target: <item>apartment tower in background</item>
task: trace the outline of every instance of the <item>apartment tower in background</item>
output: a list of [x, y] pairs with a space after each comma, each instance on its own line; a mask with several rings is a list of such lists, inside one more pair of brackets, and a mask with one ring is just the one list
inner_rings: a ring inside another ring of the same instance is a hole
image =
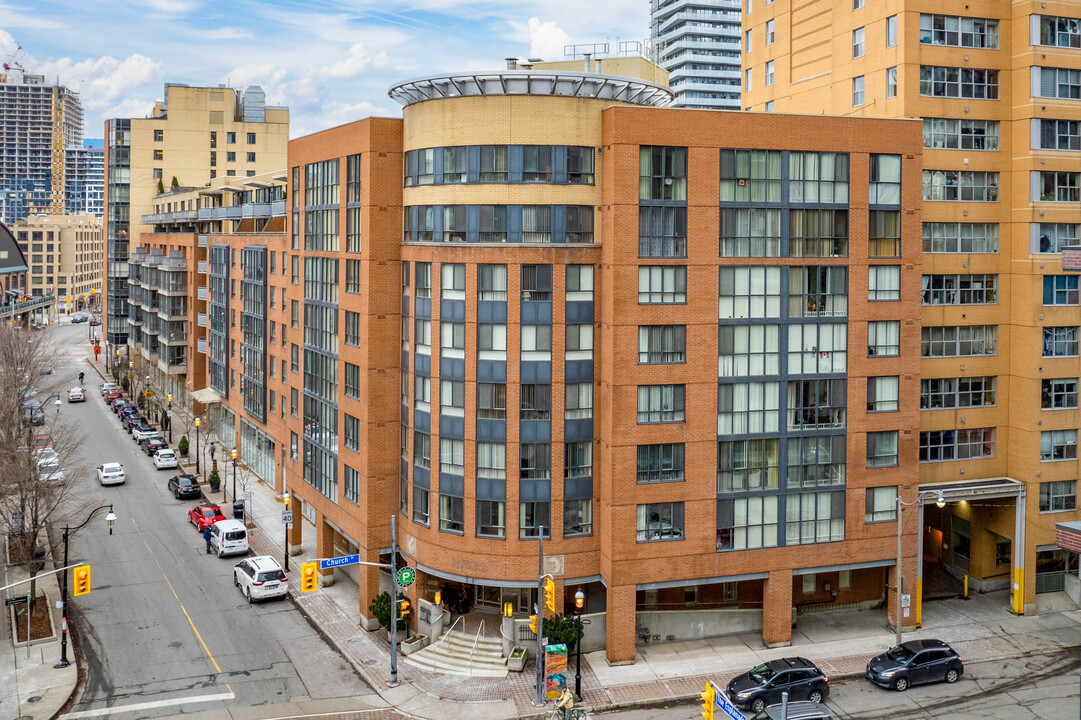
[[669, 73], [669, 84], [674, 94], [673, 107], [701, 109], [739, 109], [741, 88], [740, 57], [741, 53], [740, 0], [651, 0], [650, 37], [653, 60]]
[[83, 147], [83, 112], [79, 95], [65, 86], [48, 83], [43, 75], [26, 74], [18, 64], [5, 64], [0, 72], [0, 219], [10, 224], [36, 213], [64, 214], [65, 210], [65, 182], [68, 150]]
[[28, 262], [30, 295], [53, 295], [59, 308], [82, 309], [98, 306], [101, 297], [102, 231], [100, 219], [87, 214], [79, 215], [35, 215], [10, 226]]
[[[255, 85], [242, 91], [224, 87], [194, 87], [166, 83], [164, 100], [157, 102], [149, 118], [115, 119], [106, 122], [106, 196], [105, 207], [106, 277], [105, 336], [108, 343], [122, 345], [128, 342], [128, 259], [131, 248], [138, 245], [141, 232], [150, 232], [153, 226], [142, 223], [143, 216], [154, 214], [160, 190], [167, 195], [190, 188], [213, 189], [218, 178], [246, 178], [285, 167], [289, 114], [287, 108], [266, 106], [263, 90]], [[170, 212], [191, 210], [166, 204]]]
[[[1063, 248], [1081, 243], [1081, 15], [1078, 2], [976, 2], [944, 8], [917, 2], [876, 3], [859, 0], [814, 0], [796, 8], [790, 0], [745, 2], [744, 29], [755, 39], [744, 59], [747, 110], [923, 118], [922, 238], [900, 233], [892, 217], [875, 218], [871, 250], [872, 270], [900, 262], [898, 253], [922, 243], [920, 449], [919, 582], [937, 584], [948, 592], [966, 575], [975, 589], [1011, 588], [1011, 609], [1017, 613], [1035, 610], [1040, 593], [1061, 590], [1071, 563], [1062, 545], [1073, 542], [1056, 536], [1056, 523], [1077, 519], [1079, 336], [1079, 277]], [[942, 490], [949, 505], [939, 510], [934, 500]], [[902, 395], [901, 404], [916, 403], [916, 396]]]
[[67, 156], [64, 175], [65, 210], [66, 214], [89, 214], [101, 219], [104, 212], [104, 149], [101, 139], [85, 140], [82, 147], [70, 148], [66, 151]]

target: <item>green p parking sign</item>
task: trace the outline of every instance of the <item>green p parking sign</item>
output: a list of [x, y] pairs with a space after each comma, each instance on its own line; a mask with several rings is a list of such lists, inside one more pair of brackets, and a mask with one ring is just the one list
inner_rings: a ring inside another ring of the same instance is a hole
[[402, 568], [397, 571], [397, 576], [396, 580], [399, 587], [406, 588], [412, 585], [416, 579], [416, 573], [415, 569], [407, 566]]

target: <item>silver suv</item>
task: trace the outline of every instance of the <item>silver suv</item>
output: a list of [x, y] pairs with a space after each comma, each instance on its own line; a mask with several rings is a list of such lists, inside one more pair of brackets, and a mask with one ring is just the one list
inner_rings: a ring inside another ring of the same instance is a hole
[[234, 583], [249, 602], [277, 597], [284, 597], [288, 591], [288, 582], [285, 574], [280, 564], [271, 556], [257, 556], [242, 561], [234, 567]]

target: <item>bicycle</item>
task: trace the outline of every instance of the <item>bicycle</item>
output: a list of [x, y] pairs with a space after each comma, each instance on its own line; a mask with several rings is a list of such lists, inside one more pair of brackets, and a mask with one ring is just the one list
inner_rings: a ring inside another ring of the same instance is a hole
[[570, 708], [569, 715], [565, 708], [555, 707], [547, 720], [586, 720], [587, 716], [585, 708]]

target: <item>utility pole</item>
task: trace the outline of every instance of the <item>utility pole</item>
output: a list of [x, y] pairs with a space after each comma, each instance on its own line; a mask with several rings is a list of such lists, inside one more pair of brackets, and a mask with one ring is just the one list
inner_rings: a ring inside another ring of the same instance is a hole
[[537, 613], [537, 645], [536, 668], [536, 696], [533, 702], [534, 707], [541, 707], [546, 704], [544, 696], [544, 675], [543, 660], [544, 656], [543, 639], [543, 625], [544, 605], [542, 600], [544, 591], [543, 586], [544, 578], [543, 555], [543, 546], [544, 526], [539, 526], [538, 576]]
[[390, 677], [387, 683], [388, 687], [397, 687], [399, 684], [397, 666], [397, 638], [398, 604], [397, 597], [398, 591], [397, 576], [396, 515], [391, 515], [391, 560], [390, 564], [391, 576], [391, 595], [390, 599], [391, 609], [391, 622], [390, 635], [391, 639], [390, 670]]

